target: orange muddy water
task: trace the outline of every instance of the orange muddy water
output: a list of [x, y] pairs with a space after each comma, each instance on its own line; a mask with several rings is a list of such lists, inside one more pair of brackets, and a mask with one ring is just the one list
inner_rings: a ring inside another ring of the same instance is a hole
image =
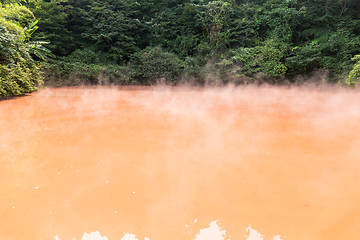
[[[97, 231], [110, 240], [122, 239], [125, 233], [135, 234], [137, 239], [166, 240], [216, 239], [215, 235], [199, 238], [200, 230], [218, 225], [222, 231], [220, 238], [233, 240], [252, 239], [321, 240], [360, 239], [360, 92], [337, 89], [230, 87], [220, 88], [167, 88], [163, 87], [73, 88], [45, 89], [24, 97], [0, 101], [0, 240], [81, 239], [84, 234]], [[259, 232], [258, 238], [249, 235], [249, 229]]]

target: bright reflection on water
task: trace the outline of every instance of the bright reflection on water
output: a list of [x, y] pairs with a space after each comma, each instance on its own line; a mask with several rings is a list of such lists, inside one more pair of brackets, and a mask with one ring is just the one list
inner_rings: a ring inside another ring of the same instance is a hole
[[[98, 231], [94, 232], [89, 233], [91, 234], [85, 233], [84, 234], [81, 240], [109, 240], [104, 236], [103, 238], [101, 235]], [[135, 237], [133, 238], [131, 238], [131, 240], [135, 239]], [[129, 238], [128, 240], [130, 240]]]
[[360, 93], [355, 90], [334, 89], [230, 87], [222, 88], [172, 88], [158, 87], [78, 88], [45, 89], [31, 95], [0, 102], [0, 239], [12, 240], [25, 239], [37, 239], [84, 240], [95, 234], [100, 239], [194, 240], [281, 240], [324, 240], [355, 239], [359, 237], [360, 215]]
[[[209, 224], [209, 228], [201, 229], [199, 233], [196, 236], [194, 240], [222, 240], [226, 239], [224, 237], [226, 233], [226, 230], [221, 230], [219, 226], [217, 225], [216, 221], [214, 221]], [[89, 234], [85, 232], [81, 240], [109, 240], [105, 237], [102, 237], [100, 233], [97, 231]], [[255, 230], [250, 228], [249, 226], [246, 230], [250, 232], [247, 238], [247, 240], [263, 240], [263, 236]], [[133, 234], [126, 233], [124, 237], [121, 238], [121, 240], [137, 240], [136, 236]], [[281, 237], [278, 235], [271, 238], [274, 240], [281, 240]], [[61, 240], [57, 238], [59, 237], [55, 237], [55, 240]], [[149, 240], [150, 239], [145, 237], [145, 240]]]

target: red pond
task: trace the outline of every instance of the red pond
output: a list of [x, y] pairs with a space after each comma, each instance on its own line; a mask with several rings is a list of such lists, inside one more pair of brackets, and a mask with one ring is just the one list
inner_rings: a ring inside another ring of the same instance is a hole
[[246, 239], [249, 234], [246, 230], [249, 226], [262, 234], [265, 240], [278, 235], [287, 240], [321, 240], [360, 239], [360, 95], [357, 91], [336, 89], [229, 87], [219, 88], [111, 87], [105, 88], [71, 88], [45, 89], [24, 97], [0, 101], [0, 239], [13, 240], [52, 239], [56, 236], [62, 240], [82, 239], [84, 232], [98, 231], [110, 240], [121, 239], [125, 233], [135, 234], [138, 239], [163, 240], [191, 240], [214, 220], [226, 233], [225, 239]]

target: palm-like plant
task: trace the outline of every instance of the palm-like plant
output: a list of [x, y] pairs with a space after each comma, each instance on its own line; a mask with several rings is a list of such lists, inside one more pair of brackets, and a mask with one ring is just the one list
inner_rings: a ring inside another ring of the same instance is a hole
[[49, 42], [41, 41], [31, 41], [24, 44], [27, 46], [29, 53], [34, 55], [40, 59], [44, 61], [46, 61], [48, 58], [49, 57], [55, 58], [55, 55], [51, 53], [51, 51], [42, 45], [47, 44], [49, 44]]
[[49, 44], [49, 42], [43, 41], [30, 41], [32, 35], [38, 28], [37, 24], [39, 20], [37, 20], [33, 22], [27, 27], [26, 26], [24, 33], [25, 33], [25, 37], [24, 41], [25, 45], [29, 52], [29, 53], [34, 55], [40, 59], [46, 61], [47, 57], [51, 57], [55, 58], [55, 55], [51, 53], [51, 51], [42, 45]]

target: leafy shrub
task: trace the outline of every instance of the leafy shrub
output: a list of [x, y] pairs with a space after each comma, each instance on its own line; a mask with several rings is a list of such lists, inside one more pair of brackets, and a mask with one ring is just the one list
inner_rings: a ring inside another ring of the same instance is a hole
[[8, 66], [0, 65], [0, 96], [6, 96], [21, 95], [25, 93], [29, 93], [37, 90], [37, 86], [42, 83], [42, 76], [40, 71], [38, 67], [36, 66], [29, 67], [25, 64], [17, 63], [17, 65], [12, 68]]
[[[25, 35], [25, 29], [17, 24], [11, 21], [6, 20], [5, 18], [0, 15], [0, 63], [5, 65], [9, 64], [16, 65], [16, 61], [26, 61], [32, 64], [33, 62], [26, 47], [24, 43]], [[2, 10], [0, 7], [0, 11]]]
[[10, 21], [16, 22], [20, 27], [24, 27], [27, 26], [30, 22], [34, 21], [35, 18], [32, 12], [25, 6], [19, 3], [15, 3], [19, 1], [14, 1], [14, 3], [7, 4], [0, 4], [1, 11], [0, 12], [0, 17], [2, 17], [7, 20]]
[[263, 73], [271, 77], [281, 77], [285, 75], [287, 71], [287, 66], [282, 62], [286, 55], [285, 52], [288, 47], [286, 43], [280, 43], [276, 44], [273, 40], [268, 40], [262, 45], [250, 48], [239, 48], [235, 51], [231, 51], [230, 54], [234, 56], [230, 60], [239, 65], [240, 65], [242, 74], [248, 76], [252, 76], [257, 73]]
[[351, 70], [347, 79], [345, 82], [348, 86], [353, 87], [355, 84], [360, 82], [360, 55], [357, 55], [352, 58], [353, 61], [357, 61], [352, 70]]
[[36, 52], [42, 44], [38, 42], [29, 42], [32, 33], [37, 29], [36, 25], [36, 21], [29, 25], [29, 27], [21, 27], [27, 24], [34, 19], [34, 17], [30, 10], [19, 4], [0, 4], [0, 96], [7, 96], [20, 95], [31, 92], [36, 90], [38, 85], [42, 83], [42, 77], [40, 69], [32, 58], [30, 54], [36, 54]]
[[63, 57], [56, 60], [53, 60], [43, 64], [43, 68], [45, 76], [45, 84], [57, 87], [62, 86], [89, 85], [99, 84], [101, 85], [106, 84], [114, 84], [118, 85], [129, 84], [137, 84], [137, 82], [132, 79], [132, 70], [130, 65], [120, 66], [116, 64], [106, 63], [92, 63], [85, 59], [85, 63], [78, 61], [73, 61], [73, 59], [69, 61], [69, 57]]
[[186, 78], [195, 77], [195, 78], [199, 77], [200, 74], [202, 69], [202, 65], [203, 65], [199, 59], [199, 58], [190, 57], [186, 57], [184, 63], [184, 77]]
[[146, 79], [152, 81], [160, 78], [164, 78], [174, 84], [181, 74], [183, 69], [183, 63], [175, 54], [163, 51], [160, 47], [148, 47], [145, 49], [130, 56], [134, 71], [134, 75], [142, 79]]
[[111, 63], [106, 59], [106, 55], [104, 52], [100, 51], [95, 52], [88, 49], [77, 49], [68, 56], [66, 57], [60, 58], [63, 59], [65, 61], [74, 63], [79, 62], [83, 63], [84, 64], [92, 64], [107, 63]]

